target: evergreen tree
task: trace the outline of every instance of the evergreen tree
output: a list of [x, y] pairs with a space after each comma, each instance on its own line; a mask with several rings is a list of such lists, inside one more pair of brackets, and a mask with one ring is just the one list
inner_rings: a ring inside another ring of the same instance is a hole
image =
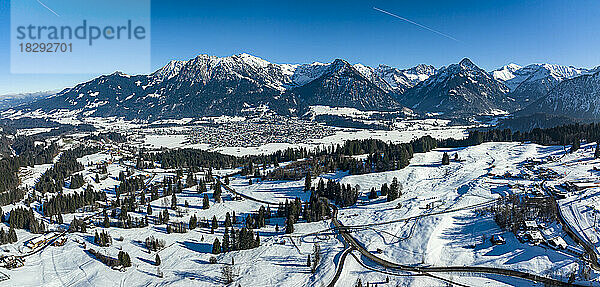
[[9, 242], [14, 243], [18, 241], [17, 235], [15, 229], [11, 227], [10, 227], [8, 236], [9, 238]]
[[214, 230], [218, 229], [218, 222], [216, 218], [217, 217], [213, 215], [213, 216], [211, 224], [211, 228], [214, 232]]
[[596, 159], [600, 158], [600, 143], [598, 143], [597, 142], [595, 151], [594, 156], [595, 160]]
[[387, 202], [392, 201], [396, 199], [401, 195], [400, 186], [396, 177], [394, 177], [391, 185], [390, 186], [387, 196]]
[[148, 252], [155, 251], [157, 251], [165, 247], [165, 241], [160, 239], [157, 239], [152, 236], [149, 237], [147, 237], [145, 241], [146, 248], [148, 249]]
[[306, 175], [305, 180], [305, 184], [304, 189], [305, 191], [309, 191], [311, 189], [312, 183], [311, 175], [310, 170]]
[[577, 137], [576, 136], [573, 140], [573, 141], [570, 151], [572, 153], [576, 151], [580, 148], [580, 144], [581, 140]]
[[228, 252], [230, 249], [230, 244], [229, 231], [228, 227], [225, 227], [224, 236], [223, 234], [222, 251], [224, 252]]
[[110, 219], [109, 219], [107, 214], [105, 212], [104, 216], [103, 225], [105, 228], [109, 228], [110, 226]]
[[167, 223], [169, 220], [169, 213], [167, 209], [165, 208], [163, 211], [162, 215], [162, 219], [163, 219], [162, 223]]
[[447, 152], [444, 152], [442, 159], [442, 165], [448, 165], [450, 164], [450, 160], [449, 156]]
[[231, 217], [229, 212], [226, 212], [226, 218], [225, 216], [224, 226], [227, 227], [232, 227]]
[[186, 181], [186, 186], [188, 187], [192, 187], [196, 185], [196, 180], [193, 173], [190, 171], [187, 176]]
[[289, 219], [289, 217], [286, 221], [286, 228], [285, 232], [286, 234], [290, 234], [294, 232], [294, 228], [292, 220]]
[[104, 231], [101, 231], [99, 234], [97, 231], [95, 232], [94, 243], [100, 246], [105, 247], [110, 246], [112, 243], [112, 239], [108, 233]]
[[197, 218], [195, 214], [191, 216], [189, 222], [189, 229], [192, 230], [190, 229], [195, 229], [197, 226]]
[[160, 266], [161, 262], [161, 260], [159, 254], [157, 253], [155, 257], [155, 264], [156, 266]]
[[71, 182], [69, 188], [73, 189], [77, 189], [81, 187], [85, 184], [85, 181], [82, 175], [80, 174], [76, 174], [72, 176], [71, 177]]
[[219, 241], [218, 238], [215, 238], [215, 240], [213, 244], [212, 253], [215, 254], [220, 254], [221, 252], [221, 246]]
[[203, 194], [201, 193], [206, 193], [207, 191], [206, 186], [206, 182], [205, 184], [204, 180], [200, 179], [197, 187], [197, 192]]
[[215, 183], [213, 197], [215, 201], [215, 202], [220, 203], [221, 201], [221, 195], [222, 193], [220, 180]]
[[320, 261], [320, 252], [321, 252], [319, 243], [315, 243], [313, 247], [313, 259], [312, 270], [310, 270], [314, 273], [316, 270]]
[[232, 266], [230, 265], [225, 265], [227, 264], [223, 265], [221, 272], [223, 280], [225, 283], [226, 284], [231, 284], [235, 279], [236, 275], [234, 270]]
[[151, 203], [148, 203], [147, 208], [147, 215], [151, 216], [152, 214], [152, 208], [150, 204]]
[[171, 199], [171, 209], [176, 210], [177, 208], [177, 200], [176, 195], [177, 194], [173, 193]]
[[387, 183], [384, 183], [381, 188], [381, 196], [387, 196], [389, 189]]
[[119, 251], [118, 256], [118, 260], [120, 264], [124, 267], [131, 267], [131, 262], [130, 257], [128, 253], [123, 251]]
[[377, 192], [375, 189], [376, 188], [371, 188], [371, 189], [368, 196], [369, 199], [376, 199], [378, 197]]
[[203, 209], [209, 209], [210, 205], [209, 200], [207, 194], [204, 194], [203, 201]]

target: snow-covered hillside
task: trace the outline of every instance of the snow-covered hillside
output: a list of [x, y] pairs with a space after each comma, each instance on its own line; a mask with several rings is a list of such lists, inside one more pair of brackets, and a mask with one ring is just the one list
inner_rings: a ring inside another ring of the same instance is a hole
[[513, 98], [517, 103], [523, 107], [543, 97], [560, 83], [566, 80], [585, 75], [591, 74], [599, 70], [598, 68], [594, 69], [577, 68], [572, 66], [567, 66], [552, 64], [532, 64], [522, 67], [515, 64], [510, 64], [492, 72], [493, 77], [498, 80], [503, 82], [510, 90], [509, 97]]
[[[437, 150], [415, 155], [409, 166], [401, 170], [363, 175], [349, 175], [345, 172], [326, 174], [319, 177], [358, 187], [362, 191], [357, 205], [340, 209], [338, 218], [346, 226], [368, 226], [351, 233], [366, 249], [391, 262], [422, 267], [450, 266], [493, 267], [512, 269], [559, 279], [566, 278], [583, 263], [577, 256], [541, 245], [520, 242], [512, 233], [499, 229], [491, 215], [482, 215], [480, 208], [469, 208], [509, 194], [523, 194], [521, 186], [533, 186], [535, 179], [498, 179], [492, 175], [511, 173], [516, 175], [524, 171], [523, 163], [529, 160], [563, 156], [561, 160], [547, 165], [568, 176], [561, 180], [589, 178], [588, 168], [598, 161], [589, 159], [592, 145], [588, 145], [576, 153], [565, 156], [562, 147], [544, 147], [533, 144], [509, 143], [487, 143], [466, 148]], [[143, 286], [159, 284], [174, 286], [213, 286], [222, 284], [221, 267], [234, 261], [236, 273], [234, 286], [317, 286], [329, 284], [340, 267], [342, 272], [335, 286], [351, 286], [359, 279], [363, 282], [389, 282], [390, 286], [443, 286], [445, 280], [470, 286], [537, 286], [525, 280], [510, 277], [464, 274], [440, 273], [438, 279], [421, 276], [397, 276], [374, 265], [353, 250], [342, 260], [344, 246], [339, 237], [329, 231], [332, 225], [329, 220], [297, 224], [294, 233], [287, 235], [280, 230], [284, 225], [283, 218], [272, 218], [265, 227], [257, 230], [261, 236], [261, 244], [258, 248], [215, 255], [210, 254], [214, 238], [222, 238], [224, 229], [220, 227], [212, 234], [208, 228], [200, 228], [181, 234], [176, 233], [166, 234], [164, 224], [132, 229], [94, 227], [86, 232], [69, 233], [65, 246], [51, 246], [27, 258], [23, 267], [5, 271], [12, 286], [88, 285], [99, 286]], [[159, 199], [149, 203], [154, 211], [168, 210], [172, 220], [186, 222], [194, 213], [200, 220], [215, 217], [220, 221], [233, 212], [242, 217], [259, 209], [263, 204], [247, 199], [234, 201], [234, 194], [224, 191], [222, 203], [213, 202], [213, 190], [209, 188], [210, 209], [201, 209], [203, 196], [193, 188], [187, 188], [177, 196], [180, 213], [170, 209], [171, 200]], [[256, 181], [250, 186], [247, 178], [239, 175], [231, 178], [230, 186], [243, 195], [267, 202], [282, 202], [296, 198], [306, 201], [310, 195], [304, 191], [304, 181]], [[86, 180], [97, 190], [105, 190], [110, 198], [114, 198], [113, 188], [119, 183], [114, 178], [127, 168], [128, 162], [121, 164], [108, 150], [81, 158], [80, 162], [87, 166], [91, 163], [108, 163], [108, 176], [99, 183], [93, 181], [92, 165], [84, 172]], [[89, 246], [113, 257], [119, 251], [127, 251], [131, 256], [133, 266], [123, 271], [110, 269], [86, 251]], [[387, 203], [384, 198], [368, 199], [367, 194], [371, 188], [379, 189], [382, 183], [389, 183], [396, 177], [401, 186], [402, 197]], [[154, 267], [154, 252], [148, 253], [142, 244], [149, 235], [165, 240], [166, 246], [160, 253], [162, 264]], [[162, 181], [165, 176], [172, 176], [174, 171], [155, 168], [134, 172], [146, 176], [148, 184]], [[305, 261], [317, 241], [320, 246], [322, 259], [316, 273], [311, 273]], [[93, 242], [93, 232], [108, 231], [113, 239], [111, 247], [98, 247]], [[446, 166], [439, 164], [444, 151], [459, 159]], [[492, 245], [487, 239], [498, 234], [507, 240], [505, 245]], [[559, 228], [552, 231], [564, 237], [568, 244], [578, 246]], [[581, 198], [595, 202], [593, 193], [586, 197], [568, 198], [563, 204]], [[65, 224], [69, 221], [84, 214], [65, 214]], [[32, 237], [21, 231], [19, 244]], [[134, 217], [143, 216], [144, 210], [132, 211]], [[596, 233], [589, 233], [588, 237], [595, 243]], [[589, 220], [592, 213], [581, 212]], [[218, 264], [209, 262], [214, 255]], [[224, 174], [233, 172], [229, 170], [215, 173]], [[574, 221], [574, 226], [586, 227]], [[50, 228], [58, 228], [57, 224], [50, 224]], [[591, 278], [598, 278], [594, 271]], [[43, 171], [44, 166], [34, 169]]]

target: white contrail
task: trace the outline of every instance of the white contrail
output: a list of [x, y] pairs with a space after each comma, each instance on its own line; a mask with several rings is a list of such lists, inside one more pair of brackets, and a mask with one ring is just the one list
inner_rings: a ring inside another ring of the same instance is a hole
[[58, 17], [60, 17], [60, 15], [46, 5], [39, 0], [36, 1], [43, 6]]
[[457, 42], [461, 42], [461, 41], [451, 36], [435, 30], [431, 28], [402, 17], [387, 11], [380, 9], [376, 7], [373, 7], [373, 9], [391, 16], [405, 21], [415, 25], [422, 28], [430, 31], [450, 39], [455, 41]]

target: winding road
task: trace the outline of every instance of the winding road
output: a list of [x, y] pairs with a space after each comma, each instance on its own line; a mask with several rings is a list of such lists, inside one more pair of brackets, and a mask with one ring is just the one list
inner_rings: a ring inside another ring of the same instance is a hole
[[514, 270], [490, 267], [464, 266], [430, 267], [419, 267], [397, 264], [378, 257], [367, 250], [355, 239], [352, 236], [337, 219], [337, 208], [335, 205], [331, 205], [333, 212], [332, 220], [335, 226], [337, 227], [345, 242], [358, 251], [364, 256], [368, 258], [372, 261], [386, 268], [395, 269], [418, 273], [422, 273], [426, 275], [430, 273], [453, 273], [457, 272], [472, 273], [495, 274], [524, 279], [545, 284], [552, 286], [585, 286], [581, 285], [567, 283], [557, 280], [529, 273]]
[[[334, 287], [341, 274], [346, 257], [355, 249], [365, 257], [377, 264], [388, 269], [394, 269], [412, 273], [413, 276], [427, 276], [448, 282], [448, 280], [429, 273], [469, 273], [490, 274], [499, 275], [523, 279], [552, 286], [586, 286], [564, 282], [554, 279], [520, 271], [491, 267], [467, 266], [424, 267], [420, 267], [398, 264], [378, 257], [365, 248], [351, 235], [349, 231], [380, 225], [395, 223], [425, 217], [455, 212], [470, 209], [483, 207], [495, 203], [497, 199], [486, 201], [486, 202], [459, 208], [405, 218], [391, 221], [353, 226], [345, 226], [339, 222], [337, 218], [338, 210], [337, 206], [330, 204], [333, 211], [332, 216], [332, 222], [334, 227], [326, 230], [302, 235], [303, 236], [312, 235], [332, 230], [337, 230], [341, 236], [343, 242], [346, 247], [343, 252], [334, 277], [328, 287]], [[239, 196], [259, 203], [277, 205], [278, 203], [257, 199], [247, 195], [237, 192], [232, 188], [224, 184], [217, 178], [217, 179], [226, 190]], [[462, 286], [464, 286], [455, 282], [450, 283]]]

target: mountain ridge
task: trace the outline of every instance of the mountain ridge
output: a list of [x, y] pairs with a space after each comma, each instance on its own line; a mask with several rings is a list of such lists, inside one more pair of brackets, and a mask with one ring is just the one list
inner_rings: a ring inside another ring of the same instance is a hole
[[278, 64], [244, 53], [225, 57], [220, 57], [202, 54], [188, 60], [172, 60], [149, 75], [129, 75], [119, 72], [100, 76], [71, 88], [67, 88], [52, 96], [21, 105], [15, 109], [28, 111], [39, 110], [46, 112], [69, 110], [84, 116], [115, 116], [150, 120], [164, 118], [239, 115], [257, 108], [267, 108], [281, 115], [302, 116], [312, 105], [355, 108], [360, 110], [405, 111], [412, 113], [411, 109], [421, 115], [440, 115], [446, 117], [467, 117], [484, 114], [502, 114], [514, 112], [544, 97], [560, 83], [598, 70], [546, 64], [533, 64], [525, 66], [510, 64], [489, 72], [479, 67], [466, 57], [459, 62], [439, 69], [423, 63], [405, 70], [381, 64], [375, 67], [350, 63], [340, 58], [327, 63], [316, 62], [304, 64]]

